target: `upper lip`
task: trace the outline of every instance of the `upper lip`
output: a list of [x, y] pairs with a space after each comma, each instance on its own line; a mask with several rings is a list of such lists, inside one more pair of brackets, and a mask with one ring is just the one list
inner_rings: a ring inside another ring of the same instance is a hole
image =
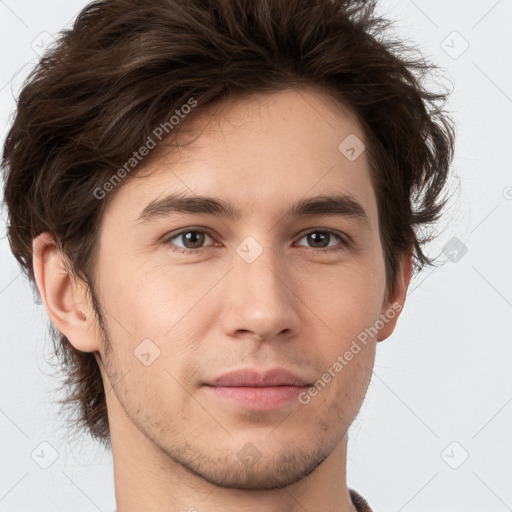
[[305, 380], [293, 373], [283, 368], [277, 368], [265, 371], [261, 371], [250, 368], [232, 371], [224, 374], [212, 380], [205, 382], [206, 385], [220, 387], [261, 387], [284, 386], [304, 386], [309, 384]]

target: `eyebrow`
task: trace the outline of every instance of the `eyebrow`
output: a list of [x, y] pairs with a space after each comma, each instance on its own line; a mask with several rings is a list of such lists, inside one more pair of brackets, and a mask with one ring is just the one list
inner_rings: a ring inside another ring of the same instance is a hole
[[[229, 219], [240, 219], [243, 215], [242, 211], [223, 199], [214, 197], [196, 195], [192, 196], [172, 194], [160, 199], [154, 200], [144, 208], [135, 222], [146, 223], [158, 218], [167, 217], [173, 214], [183, 214], [219, 216]], [[352, 218], [369, 230], [371, 230], [369, 218], [362, 205], [349, 194], [344, 193], [335, 195], [320, 195], [302, 199], [293, 204], [284, 213], [284, 217], [338, 216]]]

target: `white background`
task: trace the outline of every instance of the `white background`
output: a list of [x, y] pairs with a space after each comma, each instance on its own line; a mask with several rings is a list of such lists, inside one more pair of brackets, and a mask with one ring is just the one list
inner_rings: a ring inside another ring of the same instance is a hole
[[[380, 4], [380, 12], [396, 21], [396, 33], [415, 42], [418, 48], [444, 69], [454, 88], [448, 107], [456, 121], [457, 139], [453, 186], [459, 185], [442, 234], [430, 252], [448, 261], [440, 268], [427, 269], [412, 282], [405, 309], [393, 336], [378, 346], [374, 375], [365, 402], [349, 433], [348, 484], [367, 499], [375, 512], [428, 511], [500, 512], [512, 509], [512, 237], [512, 178], [510, 159], [512, 144], [511, 0], [451, 1], [385, 1]], [[34, 304], [32, 292], [10, 252], [3, 222], [0, 233], [1, 389], [0, 422], [0, 512], [114, 511], [115, 505], [111, 456], [85, 435], [71, 440], [53, 401], [62, 396], [55, 391], [59, 383], [50, 364], [52, 344], [46, 331], [47, 316], [42, 305]], [[53, 0], [42, 2], [23, 0], [0, 0], [0, 137], [2, 141], [15, 105], [13, 97], [29, 69], [36, 63], [39, 47], [71, 20], [86, 3], [78, 0]], [[443, 256], [443, 247], [455, 236], [469, 249], [457, 263]], [[58, 451], [58, 459], [46, 470], [31, 459], [32, 451], [51, 451], [44, 441]]]

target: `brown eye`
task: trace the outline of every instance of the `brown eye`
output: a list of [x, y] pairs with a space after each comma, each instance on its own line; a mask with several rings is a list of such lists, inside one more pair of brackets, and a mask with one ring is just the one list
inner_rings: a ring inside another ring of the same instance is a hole
[[197, 231], [188, 231], [190, 232], [185, 232], [179, 235], [185, 246], [185, 248], [189, 248], [193, 249], [196, 248], [201, 247], [204, 242], [205, 238], [205, 233]]
[[187, 229], [176, 233], [163, 242], [170, 246], [172, 250], [184, 253], [197, 253], [202, 249], [206, 248], [205, 244], [209, 238], [212, 243], [213, 239], [206, 231], [197, 229]]
[[342, 250], [348, 245], [345, 239], [339, 234], [329, 230], [315, 230], [303, 235], [300, 240], [306, 239], [309, 248], [314, 249], [323, 249], [327, 251], [334, 250]]
[[308, 243], [312, 243], [314, 247], [319, 247], [323, 248], [329, 245], [329, 242], [332, 236], [331, 234], [323, 232], [314, 232], [307, 235], [306, 236]]

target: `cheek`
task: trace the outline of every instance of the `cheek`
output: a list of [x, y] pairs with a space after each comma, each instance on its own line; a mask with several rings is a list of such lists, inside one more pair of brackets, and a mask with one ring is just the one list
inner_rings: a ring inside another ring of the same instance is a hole
[[[165, 261], [149, 265], [147, 259], [136, 265], [108, 264], [103, 267], [98, 282], [102, 283], [100, 302], [105, 305], [107, 320], [114, 342], [119, 342], [124, 351], [132, 353], [144, 339], [152, 340], [164, 354], [173, 348], [169, 364], [174, 367], [198, 355], [198, 351], [212, 329], [219, 329], [218, 323], [224, 308], [237, 303], [236, 289], [222, 281], [230, 264], [196, 264], [172, 265]], [[329, 364], [346, 351], [353, 341], [378, 319], [385, 285], [383, 265], [372, 253], [361, 257], [349, 259], [339, 264], [326, 265], [298, 260], [290, 263], [284, 280], [289, 291], [288, 300], [302, 318], [302, 333], [298, 333], [298, 338], [314, 338], [319, 360]]]
[[169, 265], [148, 266], [144, 264], [136, 268], [125, 269], [117, 267], [103, 270], [100, 303], [105, 304], [111, 314], [108, 322], [134, 339], [141, 338], [164, 339], [170, 337], [176, 332], [184, 333], [193, 320], [209, 315], [208, 310], [211, 306], [203, 299], [210, 293], [215, 294], [215, 285], [224, 274], [218, 269], [211, 269], [207, 272], [201, 272], [192, 265], [177, 266], [173, 268]]
[[355, 337], [366, 328], [372, 325], [379, 317], [385, 290], [385, 282], [384, 267], [377, 262], [370, 261], [363, 263], [354, 261], [343, 265], [320, 268], [317, 272], [303, 272], [302, 277], [296, 276], [297, 293], [308, 307], [314, 317], [323, 324], [325, 329], [335, 338], [344, 339]]
[[326, 408], [337, 408], [340, 403], [349, 403], [358, 407], [363, 399], [371, 374], [375, 355], [376, 337], [375, 325], [379, 318], [385, 286], [383, 267], [375, 269], [368, 265], [363, 266], [353, 264], [324, 275], [318, 274], [302, 282], [301, 294], [308, 307], [304, 310], [310, 320], [311, 337], [316, 340], [315, 355], [322, 361], [323, 373], [317, 377], [321, 380], [319, 388], [325, 383], [330, 387], [330, 393], [319, 393]]

